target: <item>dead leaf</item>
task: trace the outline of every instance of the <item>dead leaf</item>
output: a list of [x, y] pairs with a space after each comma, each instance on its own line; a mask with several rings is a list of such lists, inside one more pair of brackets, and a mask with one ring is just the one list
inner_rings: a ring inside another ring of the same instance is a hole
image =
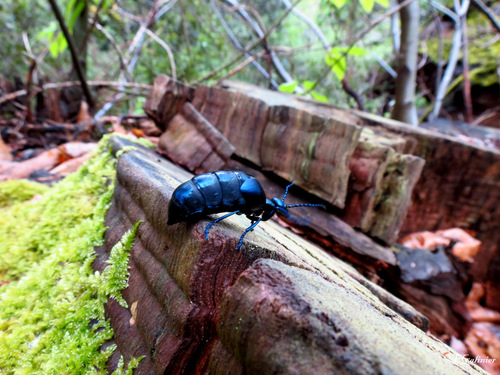
[[74, 172], [84, 163], [90, 158], [91, 153], [89, 152], [88, 152], [78, 157], [71, 159], [68, 160], [60, 164], [54, 168], [50, 170], [50, 173], [57, 174], [64, 176], [68, 175], [70, 173]]
[[484, 307], [480, 304], [480, 300], [484, 297], [485, 293], [485, 289], [483, 285], [479, 283], [474, 283], [469, 293], [465, 302], [465, 305], [468, 310], [470, 315], [474, 321], [479, 322], [500, 322], [500, 312], [488, 309]]
[[13, 157], [12, 156], [11, 151], [5, 144], [2, 138], [0, 136], [0, 160], [3, 161], [12, 161]]
[[473, 237], [463, 230], [459, 228], [454, 228], [446, 230], [438, 231], [435, 233], [443, 237], [457, 242], [452, 249], [452, 254], [464, 262], [473, 262], [474, 258], [478, 252], [481, 244], [481, 242]]

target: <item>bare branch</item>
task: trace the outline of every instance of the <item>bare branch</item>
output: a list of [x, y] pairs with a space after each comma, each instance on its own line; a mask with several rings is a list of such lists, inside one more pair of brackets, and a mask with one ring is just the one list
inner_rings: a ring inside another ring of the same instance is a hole
[[[140, 89], [145, 90], [150, 90], [154, 87], [152, 85], [136, 83], [115, 82], [105, 81], [88, 81], [87, 84], [92, 87], [128, 87]], [[45, 84], [40, 87], [33, 88], [32, 92], [35, 93], [46, 90], [55, 88], [59, 88], [70, 87], [82, 84], [78, 81], [65, 81], [67, 82], [51, 83]], [[0, 97], [0, 105], [6, 102], [8, 102], [27, 95], [28, 94], [27, 90], [19, 90], [14, 92], [4, 95]]]
[[162, 39], [158, 37], [155, 33], [148, 29], [146, 29], [146, 33], [154, 40], [163, 47], [166, 51], [169, 58], [170, 63], [171, 67], [172, 77], [175, 80], [177, 80], [176, 67], [173, 54], [170, 48]]
[[244, 54], [250, 51], [258, 45], [274, 31], [283, 21], [291, 11], [301, 0], [296, 0], [292, 6], [292, 8], [287, 9], [276, 21], [264, 34], [261, 38], [257, 39], [246, 48], [237, 56], [227, 63], [212, 71], [206, 75], [195, 81], [191, 84], [198, 84], [211, 78], [219, 73], [237, 62], [246, 55]]
[[[232, 42], [236, 49], [243, 52], [245, 57], [247, 57], [247, 61], [253, 65], [270, 83], [274, 88], [279, 89], [279, 84], [273, 80], [270, 74], [255, 60], [250, 53], [246, 52], [243, 47], [226, 22], [217, 8], [213, 0], [211, 0], [210, 5], [216, 16], [219, 20]], [[245, 64], [241, 69], [237, 70], [234, 74], [238, 71], [244, 68], [244, 66], [249, 64]]]
[[[418, 0], [406, 0], [394, 7], [387, 12], [376, 19], [366, 27], [362, 30], [346, 43], [347, 47], [345, 51], [334, 61], [333, 60], [332, 66], [338, 63], [341, 59], [346, 57], [357, 42], [363, 38], [367, 34], [375, 27], [382, 22], [386, 18], [391, 16], [412, 3]], [[316, 80], [315, 80], [313, 85], [306, 91], [306, 94], [310, 92], [326, 78], [331, 71], [331, 66], [327, 66], [321, 73], [320, 77]], [[332, 47], [336, 44], [332, 43], [331, 42], [330, 47]]]
[[282, 0], [282, 3], [289, 9], [291, 8], [292, 13], [294, 14], [305, 23], [307, 24], [310, 29], [311, 29], [321, 42], [326, 50], [329, 48], [329, 44], [325, 36], [319, 27], [308, 17], [294, 8], [292, 8], [292, 5], [289, 0]]
[[497, 20], [494, 12], [480, 0], [472, 0], [474, 4], [482, 13], [486, 15], [486, 16], [490, 21], [493, 27], [500, 33], [500, 25]]
[[[263, 47], [268, 53], [272, 64], [274, 68], [280, 77], [283, 81], [288, 82], [293, 81], [293, 79], [286, 69], [284, 67], [278, 57], [275, 53], [270, 47], [267, 41], [267, 38], [263, 37], [264, 35], [264, 30], [260, 26], [258, 22], [253, 19], [243, 7], [241, 7], [237, 0], [224, 0], [229, 4], [234, 7], [239, 15], [247, 24], [257, 37], [262, 38], [261, 43]], [[291, 11], [295, 8], [289, 7], [290, 11]]]
[[62, 31], [67, 41], [68, 45], [71, 55], [74, 67], [80, 81], [83, 92], [87, 100], [89, 107], [94, 107], [94, 102], [87, 84], [85, 76], [83, 74], [74, 44], [67, 28], [63, 17], [55, 1], [56, 0], [48, 0], [51, 6], [55, 16], [59, 23]]
[[463, 84], [463, 95], [465, 107], [465, 115], [467, 123], [472, 123], [473, 119], [473, 112], [471, 96], [471, 84], [469, 74], [468, 44], [467, 32], [466, 21], [466, 14], [461, 16], [461, 21], [460, 28], [462, 40], [462, 57], [463, 75], [464, 79]]
[[120, 67], [122, 71], [126, 77], [127, 81], [132, 81], [132, 77], [131, 77], [127, 67], [125, 61], [123, 54], [120, 48], [116, 42], [111, 34], [100, 24], [92, 19], [89, 18], [89, 22], [94, 22], [95, 26], [96, 29], [103, 33], [103, 34], [110, 42], [113, 47], [117, 53], [120, 65]]
[[454, 0], [456, 13], [443, 6], [435, 1], [431, 1], [430, 4], [438, 10], [444, 13], [454, 20], [455, 24], [455, 28], [448, 63], [444, 73], [443, 78], [437, 89], [436, 96], [436, 101], [433, 109], [429, 116], [429, 120], [431, 121], [437, 117], [441, 109], [443, 100], [445, 96], [459, 57], [459, 53], [462, 45], [461, 24], [461, 17], [466, 14], [468, 7], [470, 3], [469, 0], [463, 0], [463, 4], [459, 5], [458, 0]]

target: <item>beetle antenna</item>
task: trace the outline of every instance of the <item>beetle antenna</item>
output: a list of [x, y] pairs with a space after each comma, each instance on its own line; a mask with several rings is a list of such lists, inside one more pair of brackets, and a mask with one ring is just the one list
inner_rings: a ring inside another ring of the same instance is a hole
[[283, 197], [282, 202], [284, 202], [288, 193], [289, 188], [295, 184], [294, 180], [292, 183], [287, 186]]
[[302, 207], [323, 207], [321, 208], [326, 209], [326, 206], [322, 204], [312, 204], [305, 203], [301, 204], [289, 205], [284, 205], [287, 207], [285, 208]]

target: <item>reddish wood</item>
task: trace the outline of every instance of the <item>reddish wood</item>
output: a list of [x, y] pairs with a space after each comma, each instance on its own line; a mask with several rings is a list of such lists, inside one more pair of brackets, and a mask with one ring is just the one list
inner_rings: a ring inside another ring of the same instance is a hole
[[159, 147], [159, 151], [165, 154], [178, 163], [197, 173], [201, 172], [219, 170], [226, 164], [229, 158], [234, 153], [234, 148], [222, 134], [216, 129], [188, 102], [186, 102], [179, 113], [172, 118], [166, 130], [160, 138]]
[[192, 176], [146, 149], [122, 139], [112, 138], [111, 144], [114, 154], [127, 147], [117, 163], [117, 182], [112, 204], [106, 216], [105, 245], [95, 250], [98, 254], [93, 266], [102, 272], [112, 247], [136, 222], [141, 221], [131, 252], [129, 286], [122, 293], [129, 307], [124, 309], [111, 299], [105, 308], [115, 333], [113, 340], [127, 362], [131, 356], [145, 355], [135, 373], [194, 373], [233, 374], [256, 373], [264, 374], [300, 372], [329, 373], [379, 374], [381, 366], [387, 372], [402, 373], [425, 369], [427, 373], [446, 373], [457, 370], [475, 373], [479, 369], [470, 365], [448, 361], [441, 354], [450, 349], [417, 328], [380, 301], [392, 306], [408, 319], [420, 324], [426, 320], [423, 316], [365, 279], [351, 267], [272, 223], [265, 222], [248, 235], [240, 251], [234, 249], [246, 224], [246, 218], [234, 217], [218, 224], [205, 240], [204, 230], [208, 220], [167, 226], [168, 213], [166, 207], [175, 187]]
[[144, 105], [144, 110], [156, 123], [162, 130], [165, 130], [168, 123], [177, 113], [179, 113], [184, 103], [192, 99], [193, 91], [190, 87], [183, 85], [164, 75], [160, 75], [155, 79], [153, 88]]

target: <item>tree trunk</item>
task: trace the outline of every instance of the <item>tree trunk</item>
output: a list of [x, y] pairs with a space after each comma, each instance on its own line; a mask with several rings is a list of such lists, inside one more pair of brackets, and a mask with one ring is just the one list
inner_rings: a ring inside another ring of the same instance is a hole
[[[395, 91], [396, 101], [392, 116], [394, 119], [414, 125], [418, 125], [418, 119], [415, 104], [415, 93], [417, 64], [419, 25], [419, 3], [415, 1], [400, 10], [401, 28], [401, 38], [400, 47], [397, 59], [397, 73], [396, 86]], [[398, 0], [399, 4], [404, 1]]]

